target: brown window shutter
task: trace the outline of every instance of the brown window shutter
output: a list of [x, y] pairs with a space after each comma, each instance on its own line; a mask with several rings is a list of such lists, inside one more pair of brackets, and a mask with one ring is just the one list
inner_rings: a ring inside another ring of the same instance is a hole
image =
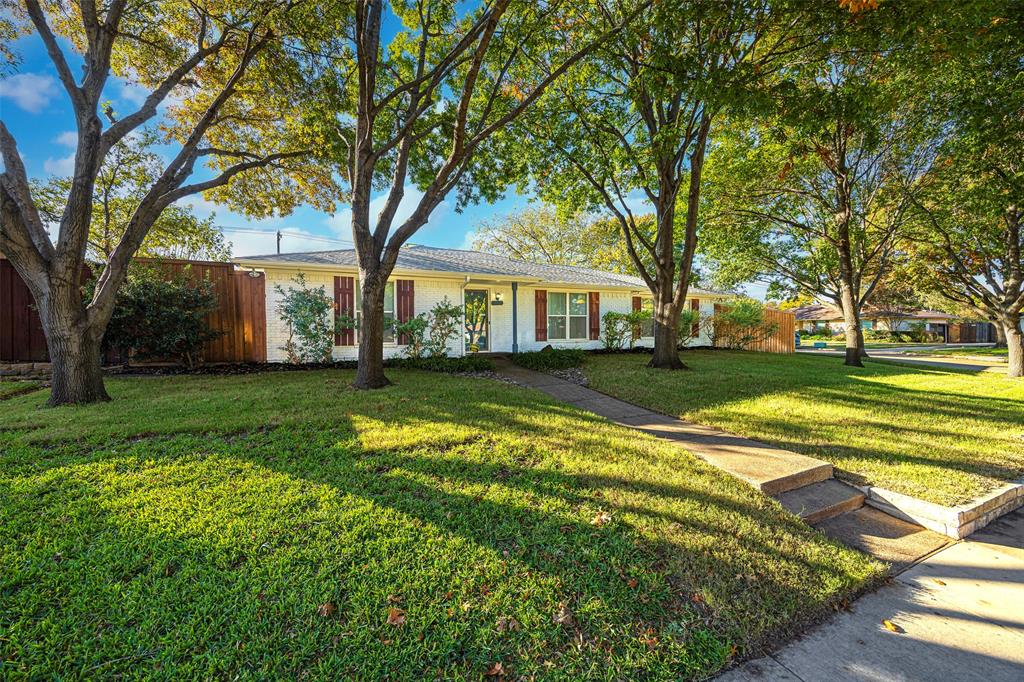
[[598, 340], [600, 337], [600, 292], [589, 292], [589, 336], [590, 340]]
[[[695, 338], [699, 336], [700, 330], [700, 325], [699, 320], [692, 324], [691, 335]], [[691, 309], [699, 312], [700, 305], [699, 304], [699, 299], [693, 298], [695, 299], [691, 299]]]
[[547, 290], [535, 290], [535, 337], [536, 341], [547, 341]]
[[[399, 323], [407, 322], [413, 319], [415, 307], [414, 304], [414, 280], [396, 280], [396, 318]], [[398, 344], [404, 345], [409, 343], [408, 335], [400, 335], [398, 339]]]
[[[632, 296], [632, 310], [635, 312], [642, 310], [642, 298], [639, 296]], [[632, 336], [634, 341], [641, 337], [641, 329], [640, 325], [634, 325]]]
[[[354, 319], [354, 277], [334, 276], [334, 309], [336, 319], [343, 315]], [[336, 330], [334, 341], [335, 346], [351, 346], [355, 344], [355, 330], [351, 328]]]

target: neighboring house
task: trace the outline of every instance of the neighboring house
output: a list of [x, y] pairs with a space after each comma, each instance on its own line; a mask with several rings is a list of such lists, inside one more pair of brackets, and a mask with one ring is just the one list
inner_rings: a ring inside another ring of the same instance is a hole
[[[923, 331], [948, 340], [949, 328], [955, 316], [940, 311], [930, 310], [911, 310], [896, 312], [884, 311], [866, 306], [861, 313], [861, 327], [866, 330], [891, 331], [909, 331], [923, 324]], [[830, 333], [834, 335], [845, 332], [845, 323], [841, 310], [834, 306], [823, 304], [814, 304], [793, 309], [796, 319], [797, 329], [818, 334]]]
[[[463, 307], [469, 315], [464, 336], [449, 347], [450, 355], [463, 355], [472, 346], [482, 352], [514, 352], [538, 350], [547, 346], [593, 349], [601, 347], [601, 317], [607, 312], [651, 308], [652, 298], [644, 282], [638, 278], [579, 267], [528, 263], [482, 252], [411, 245], [402, 248], [385, 296], [385, 315], [401, 322], [430, 311], [443, 298]], [[253, 256], [233, 259], [237, 265], [266, 273], [267, 360], [283, 362], [288, 330], [278, 314], [277, 284], [286, 290], [300, 271], [311, 286], [321, 285], [334, 298], [336, 314], [358, 315], [358, 277], [355, 251], [347, 250]], [[716, 304], [732, 297], [690, 287], [688, 305], [711, 317]], [[335, 337], [334, 359], [356, 359], [357, 331], [348, 329]], [[403, 350], [399, 339], [388, 333], [385, 343], [385, 357], [396, 356]], [[653, 324], [646, 324], [637, 345], [653, 347]], [[704, 329], [691, 345], [711, 345]]]

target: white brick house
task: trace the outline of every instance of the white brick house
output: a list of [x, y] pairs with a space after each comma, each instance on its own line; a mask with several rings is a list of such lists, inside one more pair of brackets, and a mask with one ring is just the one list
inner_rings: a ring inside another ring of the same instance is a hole
[[[480, 352], [514, 352], [538, 350], [546, 346], [600, 349], [600, 318], [608, 311], [626, 312], [651, 304], [650, 292], [639, 278], [579, 267], [535, 264], [479, 252], [412, 245], [403, 248], [391, 278], [385, 307], [386, 313], [401, 321], [429, 311], [444, 298], [460, 306], [475, 300], [485, 311], [485, 321], [467, 329], [464, 338], [456, 339], [449, 348], [450, 355], [464, 355], [473, 341]], [[266, 273], [267, 357], [270, 362], [283, 361], [288, 330], [278, 314], [277, 284], [286, 290], [301, 271], [309, 285], [322, 285], [329, 295], [334, 294], [336, 313], [354, 313], [358, 275], [354, 250], [331, 251], [256, 256], [233, 259], [240, 266]], [[691, 288], [688, 304], [710, 317], [714, 312], [714, 304], [730, 296]], [[348, 332], [335, 339], [334, 359], [356, 359], [356, 333]], [[385, 342], [385, 357], [400, 355], [403, 349], [397, 338]], [[654, 338], [642, 336], [636, 344], [651, 347]], [[707, 345], [711, 341], [703, 336], [691, 342], [695, 345]]]

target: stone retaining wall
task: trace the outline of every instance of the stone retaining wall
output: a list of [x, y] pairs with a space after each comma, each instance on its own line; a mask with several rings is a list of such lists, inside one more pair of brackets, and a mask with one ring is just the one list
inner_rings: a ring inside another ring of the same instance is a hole
[[49, 377], [51, 373], [51, 364], [43, 362], [26, 362], [24, 363], [0, 363], [0, 377], [5, 376], [38, 377]]

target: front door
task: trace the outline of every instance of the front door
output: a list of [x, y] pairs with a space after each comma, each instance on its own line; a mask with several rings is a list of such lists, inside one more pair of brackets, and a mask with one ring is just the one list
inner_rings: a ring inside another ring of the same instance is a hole
[[489, 292], [485, 290], [466, 289], [465, 294], [464, 308], [465, 330], [465, 351], [470, 352], [486, 351], [489, 349], [488, 318], [488, 302]]

